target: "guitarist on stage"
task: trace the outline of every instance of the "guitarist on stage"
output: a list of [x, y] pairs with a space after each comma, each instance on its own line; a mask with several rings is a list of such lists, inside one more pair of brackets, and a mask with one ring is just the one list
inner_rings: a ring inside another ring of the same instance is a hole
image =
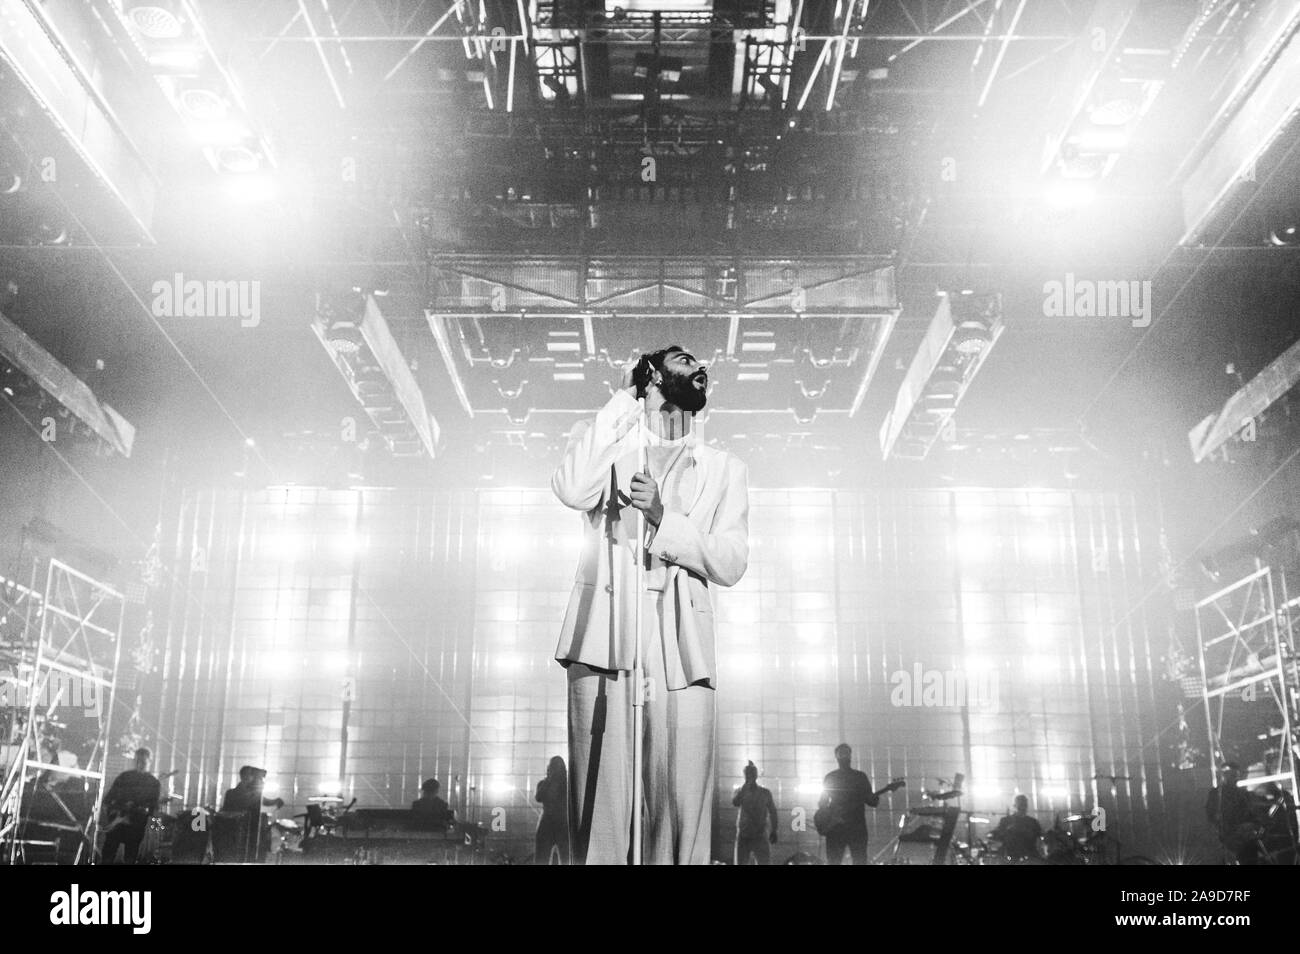
[[814, 822], [818, 832], [826, 837], [827, 864], [842, 865], [845, 848], [850, 851], [853, 866], [869, 864], [867, 855], [868, 835], [864, 808], [878, 806], [881, 795], [901, 787], [906, 783], [897, 779], [878, 792], [873, 792], [869, 778], [865, 773], [851, 768], [852, 749], [842, 742], [834, 751], [839, 767], [825, 776], [823, 790]]
[[148, 748], [138, 748], [134, 754], [135, 767], [119, 774], [105, 796], [104, 803], [108, 820], [102, 854], [103, 863], [113, 865], [119, 844], [124, 848], [124, 864], [134, 864], [150, 818], [157, 809], [161, 794], [160, 782], [149, 770], [152, 754]]

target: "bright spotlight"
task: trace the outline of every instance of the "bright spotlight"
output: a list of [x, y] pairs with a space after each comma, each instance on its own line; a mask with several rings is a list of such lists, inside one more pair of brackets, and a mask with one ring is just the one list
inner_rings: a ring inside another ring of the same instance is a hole
[[956, 535], [955, 540], [956, 550], [960, 558], [965, 561], [975, 561], [987, 558], [993, 549], [993, 541], [989, 535], [980, 531], [968, 529], [962, 529]]
[[179, 48], [148, 51], [146, 55], [151, 68], [157, 72], [167, 74], [190, 75], [197, 73], [203, 65], [203, 57], [201, 52], [195, 49]]
[[1070, 141], [1082, 153], [1102, 154], [1119, 152], [1125, 149], [1128, 143], [1128, 136], [1125, 128], [1114, 126], [1089, 125]]
[[790, 553], [796, 562], [801, 562], [815, 559], [825, 552], [828, 542], [826, 537], [805, 534], [792, 537], [789, 544]]
[[808, 623], [796, 624], [796, 637], [801, 642], [810, 645], [821, 645], [825, 638], [828, 628], [826, 624]]
[[257, 203], [269, 201], [274, 198], [277, 192], [274, 180], [266, 174], [248, 173], [226, 177], [224, 184], [225, 192], [230, 199], [244, 203]]
[[1035, 560], [1049, 559], [1054, 553], [1055, 547], [1053, 538], [1049, 535], [1040, 533], [1026, 536], [1023, 540], [1023, 548], [1026, 555]]
[[1095, 200], [1097, 192], [1095, 181], [1074, 179], [1060, 179], [1047, 183], [1044, 188], [1043, 197], [1048, 207], [1058, 211], [1069, 211], [1078, 209], [1086, 206]]
[[267, 536], [264, 546], [264, 552], [269, 558], [286, 561], [292, 561], [298, 557], [303, 547], [302, 537], [290, 532], [282, 531]]
[[237, 144], [247, 139], [250, 134], [247, 126], [237, 120], [226, 118], [218, 118], [194, 123], [189, 126], [193, 138], [198, 144], [206, 146], [220, 146]]
[[337, 551], [340, 556], [347, 557], [353, 557], [364, 548], [365, 542], [364, 537], [360, 534], [354, 532], [343, 535], [336, 540], [335, 545]]
[[1269, 233], [1269, 240], [1272, 245], [1280, 247], [1291, 247], [1300, 246], [1300, 225], [1294, 222], [1281, 223]]
[[291, 674], [294, 667], [295, 659], [294, 655], [287, 651], [269, 651], [263, 654], [263, 664], [267, 671], [274, 677], [283, 677]]
[[486, 786], [486, 790], [488, 795], [496, 797], [506, 796], [514, 792], [515, 788], [508, 779], [502, 778], [494, 778], [489, 780]]
[[811, 655], [801, 655], [798, 659], [798, 665], [805, 672], [811, 674], [815, 674], [823, 672], [828, 668], [828, 657], [817, 654]]
[[1057, 659], [1047, 655], [1035, 655], [1026, 657], [1025, 662], [1025, 669], [1028, 674], [1039, 676], [1049, 676], [1057, 671]]

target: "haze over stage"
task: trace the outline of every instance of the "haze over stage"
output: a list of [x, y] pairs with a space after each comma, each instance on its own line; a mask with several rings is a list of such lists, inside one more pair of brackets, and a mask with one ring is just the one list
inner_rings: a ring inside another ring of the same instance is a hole
[[[749, 568], [734, 588], [709, 587], [719, 665], [714, 859], [734, 861], [733, 790], [753, 759], [782, 819], [774, 861], [825, 854], [812, 820], [841, 741], [875, 784], [907, 779], [867, 815], [875, 860], [983, 862], [989, 834], [1022, 793], [1060, 860], [1285, 860], [1268, 829], [1295, 788], [1297, 564], [1296, 266], [1300, 248], [1300, 13], [1292, 3], [974, 0], [622, 0], [145, 0], [73, 5], [0, 0], [0, 699], [0, 842], [6, 862], [92, 859], [104, 789], [143, 744], [166, 779], [157, 857], [169, 856], [178, 820], [215, 816], [241, 765], [264, 767], [279, 829], [228, 818], [181, 844], [175, 859], [378, 859], [477, 862], [531, 859], [548, 759], [569, 752], [565, 674], [553, 658], [575, 577], [583, 526], [549, 488], [571, 431], [608, 401], [640, 353], [678, 343], [708, 368], [708, 400], [695, 433], [748, 468]], [[1207, 814], [1206, 794], [1236, 762], [1255, 811], [1247, 852]], [[431, 778], [457, 821], [429, 837], [397, 825]]]

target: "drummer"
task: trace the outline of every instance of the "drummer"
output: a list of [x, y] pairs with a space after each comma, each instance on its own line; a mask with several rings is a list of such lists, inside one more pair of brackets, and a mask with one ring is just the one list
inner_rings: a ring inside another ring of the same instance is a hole
[[989, 837], [1001, 842], [1003, 855], [1013, 860], [1026, 858], [1037, 855], [1037, 845], [1044, 832], [1037, 819], [1028, 814], [1028, 797], [1021, 793], [1014, 798], [1014, 812], [1003, 817]]
[[260, 814], [263, 807], [283, 808], [284, 802], [281, 798], [263, 798], [263, 785], [268, 771], [249, 765], [240, 767], [239, 774], [240, 781], [235, 787], [226, 791], [221, 808], [221, 812], [243, 812], [253, 814]]

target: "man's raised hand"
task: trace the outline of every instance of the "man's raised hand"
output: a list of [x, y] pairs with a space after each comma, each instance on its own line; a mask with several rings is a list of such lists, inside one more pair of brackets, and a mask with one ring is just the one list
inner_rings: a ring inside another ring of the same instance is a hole
[[660, 524], [663, 514], [663, 508], [657, 483], [648, 472], [640, 472], [633, 475], [631, 479], [631, 498], [632, 506], [645, 513], [647, 521], [657, 528]]

